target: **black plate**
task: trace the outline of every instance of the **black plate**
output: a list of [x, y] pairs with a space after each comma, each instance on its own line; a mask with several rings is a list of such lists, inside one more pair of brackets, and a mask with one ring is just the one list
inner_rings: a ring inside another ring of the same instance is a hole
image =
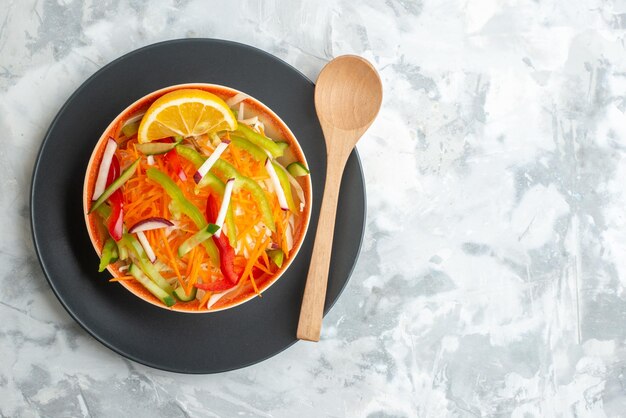
[[[107, 347], [128, 358], [155, 368], [184, 373], [211, 373], [240, 368], [263, 360], [294, 344], [301, 300], [320, 208], [326, 169], [325, 145], [314, 107], [314, 84], [294, 68], [274, 56], [252, 47], [227, 41], [207, 39], [183, 39], [151, 45], [128, 54], [107, 65], [87, 80], [68, 100], [59, 112], [48, 131], [35, 164], [31, 193], [31, 221], [35, 247], [44, 272], [54, 292], [69, 314], [88, 332]], [[241, 90], [264, 102], [286, 122], [301, 144], [312, 172], [313, 194], [313, 210], [311, 224], [300, 252], [286, 273], [260, 297], [226, 311], [209, 314], [189, 314], [167, 311], [142, 301], [119, 285], [108, 282], [109, 273], [97, 274], [98, 259], [91, 245], [84, 222], [81, 202], [84, 173], [94, 145], [106, 127], [126, 106], [150, 92], [167, 86], [191, 82], [215, 83]], [[348, 280], [359, 252], [364, 230], [365, 210], [364, 180], [358, 156], [355, 151], [348, 160], [341, 189], [325, 312], [334, 304]]]

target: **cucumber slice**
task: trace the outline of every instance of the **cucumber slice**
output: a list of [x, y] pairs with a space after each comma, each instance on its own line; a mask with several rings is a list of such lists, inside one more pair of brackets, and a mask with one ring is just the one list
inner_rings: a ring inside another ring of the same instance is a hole
[[119, 255], [118, 252], [118, 248], [115, 242], [112, 238], [108, 238], [105, 243], [103, 247], [99, 268], [98, 272], [103, 272], [109, 264], [113, 263], [117, 260]]
[[129, 253], [127, 247], [120, 242], [118, 245], [119, 260], [125, 261], [126, 260], [129, 258]]
[[148, 143], [136, 144], [136, 149], [145, 155], [154, 155], [163, 154], [168, 152], [172, 150], [177, 146], [179, 142], [170, 143], [150, 142]]
[[128, 138], [130, 138], [138, 132], [138, 129], [140, 124], [139, 122], [135, 122], [125, 125], [122, 129], [122, 133]]
[[295, 177], [304, 176], [309, 174], [310, 172], [302, 163], [298, 162], [293, 162], [287, 166], [287, 169], [290, 174]]
[[156, 297], [164, 304], [169, 307], [175, 304], [176, 300], [169, 294], [158, 286], [144, 274], [144, 273], [136, 264], [131, 264], [129, 269], [129, 273], [141, 284], [151, 293]]
[[211, 237], [221, 228], [214, 224], [208, 224], [207, 226], [186, 240], [179, 246], [178, 251], [178, 256], [182, 257], [192, 249], [206, 240]]
[[270, 258], [274, 263], [274, 264], [280, 268], [282, 266], [284, 259], [285, 254], [284, 253], [281, 249], [277, 249], [275, 250], [271, 250], [267, 252], [267, 253]]
[[184, 288], [180, 286], [174, 290], [174, 294], [178, 300], [185, 302], [187, 302], [191, 301], [196, 298], [197, 291], [197, 287], [192, 287], [192, 288], [189, 295], [186, 294]]
[[96, 212], [101, 216], [104, 224], [106, 225], [107, 222], [112, 212], [112, 210], [110, 206], [106, 205], [101, 205], [101, 206], [97, 208]]
[[132, 235], [125, 233], [122, 238], [123, 242], [123, 245], [128, 245], [128, 247], [132, 252], [142, 270], [155, 284], [157, 286], [169, 294], [173, 292], [172, 288], [164, 277], [159, 272], [155, 266], [150, 262], [143, 248], [137, 239]]

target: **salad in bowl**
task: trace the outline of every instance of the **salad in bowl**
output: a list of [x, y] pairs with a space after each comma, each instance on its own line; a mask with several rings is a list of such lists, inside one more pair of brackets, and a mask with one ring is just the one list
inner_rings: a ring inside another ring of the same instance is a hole
[[100, 257], [100, 271], [108, 270], [116, 281], [142, 299], [162, 308], [185, 312], [206, 312], [223, 310], [238, 305], [259, 295], [279, 278], [292, 262], [302, 243], [310, 220], [312, 189], [305, 156], [294, 135], [274, 112], [257, 100], [232, 88], [208, 84], [188, 84], [168, 87], [149, 94], [129, 106], [108, 126], [95, 147], [88, 165], [83, 190], [83, 201], [86, 224], [93, 245]]

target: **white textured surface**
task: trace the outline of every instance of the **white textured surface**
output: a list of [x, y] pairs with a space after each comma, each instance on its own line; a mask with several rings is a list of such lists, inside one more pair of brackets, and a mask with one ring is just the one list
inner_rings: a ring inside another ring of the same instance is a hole
[[[233, 2], [108, 0], [0, 0], [0, 208], [4, 218], [0, 248], [0, 414], [4, 416], [143, 416], [379, 417], [502, 416], [529, 417], [626, 415], [626, 217], [626, 50], [626, 3], [615, 1], [437, 1], [381, 0], [328, 2], [268, 1]], [[385, 87], [384, 109], [359, 146], [367, 180], [368, 218], [364, 249], [347, 289], [324, 322], [323, 340], [318, 344], [300, 343], [266, 362], [238, 371], [213, 376], [186, 376], [157, 371], [126, 361], [88, 336], [66, 314], [47, 285], [35, 257], [29, 230], [28, 190], [35, 156], [49, 123], [68, 96], [94, 71], [126, 52], [154, 42], [179, 37], [217, 37], [251, 44], [277, 55], [314, 79], [325, 62], [336, 54], [363, 54], [379, 68]]]

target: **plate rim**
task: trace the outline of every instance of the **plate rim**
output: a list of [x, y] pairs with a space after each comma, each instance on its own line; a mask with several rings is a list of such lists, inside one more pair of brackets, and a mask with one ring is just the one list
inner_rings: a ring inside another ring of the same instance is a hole
[[[38, 262], [51, 289], [63, 308], [76, 323], [90, 336], [110, 350], [124, 358], [154, 369], [176, 374], [189, 375], [206, 375], [223, 373], [246, 368], [265, 361], [285, 351], [300, 340], [296, 338], [277, 351], [250, 362], [236, 366], [219, 369], [212, 371], [185, 371], [144, 360], [115, 346], [99, 336], [70, 309], [64, 298], [58, 291], [42, 258], [42, 249], [36, 233], [36, 223], [33, 203], [35, 198], [35, 180], [38, 176], [41, 160], [50, 137], [62, 115], [76, 96], [80, 94], [98, 75], [119, 62], [133, 55], [152, 49], [171, 44], [194, 42], [213, 42], [255, 51], [281, 63], [297, 74], [306, 82], [314, 87], [315, 83], [295, 67], [278, 57], [264, 50], [244, 43], [216, 38], [177, 38], [146, 45], [123, 54], [100, 68], [91, 75], [76, 88], [59, 109], [49, 126], [38, 149], [34, 164], [30, 183], [29, 206], [31, 236]], [[353, 274], [361, 254], [367, 222], [367, 193], [365, 177], [361, 160], [356, 146], [351, 153], [355, 158], [363, 190], [363, 223], [357, 246], [356, 256], [350, 268], [346, 279], [340, 288], [335, 299], [323, 310], [323, 318], [327, 315], [341, 297]]]

